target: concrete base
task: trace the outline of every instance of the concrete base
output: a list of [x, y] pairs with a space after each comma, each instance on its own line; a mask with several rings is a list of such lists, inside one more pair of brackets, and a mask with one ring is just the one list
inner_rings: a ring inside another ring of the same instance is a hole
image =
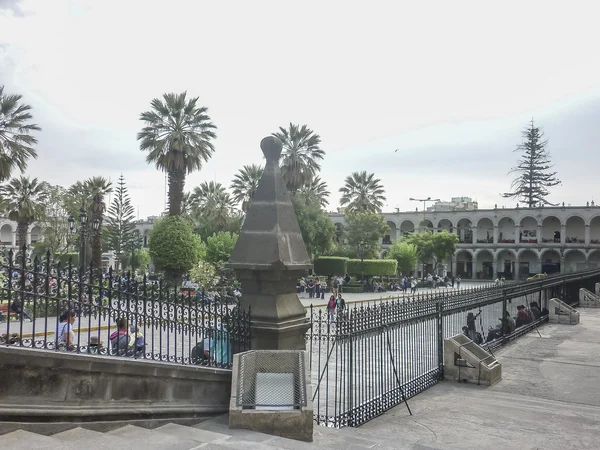
[[600, 296], [591, 292], [584, 288], [580, 288], [579, 293], [579, 306], [586, 308], [600, 308]]
[[502, 366], [491, 354], [462, 334], [444, 340], [444, 378], [455, 381], [462, 382], [474, 383], [478, 385], [484, 385], [491, 386], [499, 382], [502, 378]]
[[569, 324], [573, 325], [578, 324], [580, 320], [580, 316], [579, 312], [561, 300], [556, 298], [552, 298], [554, 299], [550, 299], [549, 306], [549, 323], [556, 323]]
[[4, 381], [0, 383], [0, 421], [15, 422], [75, 422], [123, 421], [133, 419], [189, 418], [218, 414], [227, 411], [230, 393], [231, 374], [228, 370], [152, 362], [148, 361], [103, 356], [81, 355], [55, 351], [35, 350], [11, 347], [0, 347], [0, 372]]
[[[276, 436], [308, 442], [313, 442], [313, 414], [311, 380], [309, 368], [308, 352], [302, 351], [304, 366], [305, 395], [307, 400], [307, 405], [296, 409], [283, 411], [274, 409], [269, 411], [265, 406], [262, 410], [244, 408], [238, 404], [238, 389], [240, 381], [240, 361], [244, 353], [234, 355], [231, 388], [231, 395], [229, 415], [229, 429], [244, 429]], [[265, 367], [256, 365], [256, 372], [270, 372], [273, 368]], [[274, 356], [272, 360], [276, 362], [277, 351], [265, 351]], [[294, 371], [294, 367], [289, 367], [290, 374]], [[259, 350], [245, 353], [259, 353]], [[246, 383], [254, 383], [245, 378]], [[280, 366], [275, 370], [282, 371]]]

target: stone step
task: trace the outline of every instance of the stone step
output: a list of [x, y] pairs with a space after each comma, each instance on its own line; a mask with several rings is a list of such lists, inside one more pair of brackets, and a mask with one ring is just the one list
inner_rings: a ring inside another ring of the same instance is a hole
[[0, 447], [4, 449], [17, 450], [71, 450], [82, 449], [81, 445], [77, 445], [70, 443], [61, 441], [52, 437], [21, 430], [17, 430], [7, 434], [0, 436]]
[[182, 439], [191, 440], [203, 443], [219, 443], [229, 439], [229, 435], [192, 427], [171, 423], [152, 430], [154, 431]]
[[77, 443], [80, 449], [83, 442], [87, 448], [100, 449], [117, 448], [120, 450], [139, 450], [139, 446], [137, 443], [122, 437], [113, 436], [108, 434], [77, 427], [73, 429], [62, 432], [52, 435], [52, 438], [57, 439], [65, 443]]
[[196, 441], [182, 437], [177, 437], [157, 431], [130, 425], [122, 427], [106, 433], [108, 435], [124, 438], [130, 442], [136, 444], [138, 449], [142, 448], [145, 450], [150, 448], [154, 450], [156, 448], [174, 450], [189, 450], [198, 448], [202, 444]]

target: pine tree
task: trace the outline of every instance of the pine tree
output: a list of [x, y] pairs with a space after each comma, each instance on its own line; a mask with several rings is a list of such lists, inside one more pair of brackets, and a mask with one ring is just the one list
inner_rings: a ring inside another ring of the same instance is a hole
[[121, 175], [118, 181], [114, 199], [109, 208], [105, 231], [106, 237], [107, 249], [114, 251], [117, 263], [125, 252], [129, 250], [132, 241], [136, 231], [134, 222], [135, 210], [131, 203], [125, 183], [123, 175]]
[[543, 139], [544, 135], [540, 128], [535, 126], [532, 119], [530, 126], [523, 131], [523, 143], [518, 146], [514, 151], [522, 153], [517, 166], [512, 169], [508, 174], [517, 174], [511, 185], [512, 192], [501, 194], [505, 198], [516, 198], [526, 204], [529, 208], [533, 208], [539, 204], [552, 205], [546, 198], [549, 194], [548, 188], [561, 184], [560, 180], [556, 177], [557, 172], [551, 170], [554, 166], [551, 162], [549, 152], [545, 149], [548, 141]]

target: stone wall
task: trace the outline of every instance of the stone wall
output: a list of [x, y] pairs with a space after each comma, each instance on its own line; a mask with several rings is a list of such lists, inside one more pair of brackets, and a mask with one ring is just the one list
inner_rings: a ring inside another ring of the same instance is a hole
[[75, 355], [70, 353], [7, 347], [0, 350], [0, 421], [74, 421], [79, 422], [109, 420], [147, 419], [199, 417], [227, 412], [230, 398], [231, 374], [229, 370], [161, 363], [141, 360], [87, 355]]

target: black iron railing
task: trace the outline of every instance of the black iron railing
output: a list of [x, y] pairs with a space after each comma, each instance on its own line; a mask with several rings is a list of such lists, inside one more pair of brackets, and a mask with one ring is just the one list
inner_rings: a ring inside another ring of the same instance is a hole
[[[470, 288], [454, 291], [442, 289], [438, 292], [419, 293], [377, 302], [349, 304], [345, 309], [332, 312], [324, 308], [310, 308], [311, 327], [307, 334], [307, 349], [310, 353], [310, 362], [313, 385], [313, 403], [315, 420], [322, 425], [334, 427], [359, 426], [430, 387], [443, 378], [443, 344], [445, 339], [464, 332], [491, 351], [537, 327], [547, 320], [547, 308], [551, 298], [558, 297], [570, 303], [577, 301], [576, 293], [579, 287], [591, 286], [600, 276], [600, 269], [504, 285]], [[532, 322], [525, 324], [516, 319], [520, 305], [531, 311]]]
[[31, 348], [120, 357], [130, 357], [163, 362], [199, 365], [231, 369], [232, 354], [250, 350], [250, 312], [239, 307], [235, 298], [215, 297], [202, 291], [181, 293], [169, 288], [161, 281], [149, 281], [146, 276], [138, 277], [130, 273], [115, 273], [111, 270], [105, 273], [68, 264], [64, 267], [54, 263], [48, 254], [43, 260], [36, 258], [31, 260], [24, 251], [14, 254], [12, 250], [0, 257], [0, 344]]

